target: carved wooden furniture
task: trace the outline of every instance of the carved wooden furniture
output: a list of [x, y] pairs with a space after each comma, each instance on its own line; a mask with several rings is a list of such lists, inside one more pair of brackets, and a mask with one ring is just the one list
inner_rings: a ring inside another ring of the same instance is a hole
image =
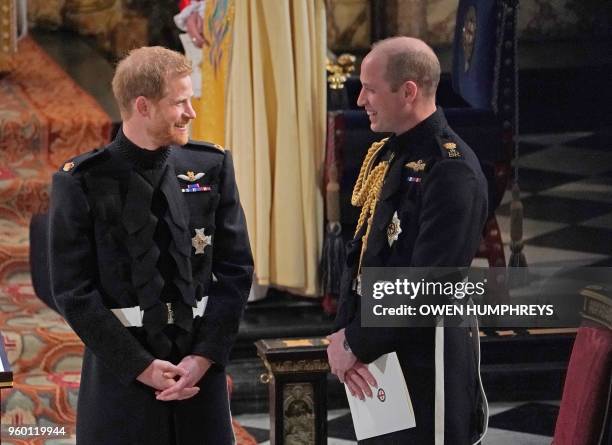
[[261, 375], [261, 382], [269, 384], [270, 440], [271, 445], [302, 443], [321, 445], [327, 444], [327, 389], [326, 376], [329, 369], [326, 352], [328, 341], [322, 338], [286, 339], [261, 339], [255, 342], [259, 356], [263, 361], [268, 372]]

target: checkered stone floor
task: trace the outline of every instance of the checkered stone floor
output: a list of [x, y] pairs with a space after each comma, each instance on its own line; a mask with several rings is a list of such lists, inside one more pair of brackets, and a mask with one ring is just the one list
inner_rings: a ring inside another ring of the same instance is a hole
[[[563, 263], [604, 266], [612, 265], [612, 153], [608, 148], [612, 129], [604, 129], [597, 132], [521, 136], [519, 167], [519, 183], [524, 211], [524, 230], [525, 254], [529, 265], [556, 265]], [[497, 211], [497, 215], [506, 248], [507, 259], [509, 254], [510, 196], [508, 191]]]
[[[494, 403], [490, 404], [490, 412], [489, 427], [482, 444], [487, 445], [550, 445], [560, 402], [547, 402], [524, 402]], [[328, 413], [328, 445], [345, 445], [356, 444], [352, 421], [349, 410], [344, 409], [339, 410], [333, 410]], [[270, 418], [268, 414], [244, 414], [235, 417], [259, 443], [267, 445], [270, 443], [269, 438]]]

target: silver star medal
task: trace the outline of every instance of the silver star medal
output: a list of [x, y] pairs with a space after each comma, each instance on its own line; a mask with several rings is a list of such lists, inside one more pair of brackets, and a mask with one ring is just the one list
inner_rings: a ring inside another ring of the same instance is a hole
[[401, 226], [401, 222], [396, 211], [393, 215], [392, 219], [387, 228], [387, 235], [390, 248], [394, 242], [398, 240], [399, 235], [402, 231]]
[[199, 229], [195, 229], [195, 235], [192, 239], [192, 245], [195, 249], [195, 254], [203, 254], [205, 247], [212, 244], [211, 239], [211, 235], [206, 236], [204, 233], [204, 227]]

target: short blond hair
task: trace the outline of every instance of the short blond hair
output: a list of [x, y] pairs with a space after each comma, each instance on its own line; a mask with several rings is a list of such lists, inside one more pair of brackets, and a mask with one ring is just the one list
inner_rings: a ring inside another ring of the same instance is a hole
[[192, 70], [191, 62], [181, 53], [159, 46], [143, 47], [130, 51], [128, 55], [118, 63], [112, 82], [112, 89], [122, 115], [130, 116], [132, 101], [138, 97], [142, 96], [158, 102], [166, 93], [166, 84], [167, 80], [176, 76], [182, 76], [191, 74]]

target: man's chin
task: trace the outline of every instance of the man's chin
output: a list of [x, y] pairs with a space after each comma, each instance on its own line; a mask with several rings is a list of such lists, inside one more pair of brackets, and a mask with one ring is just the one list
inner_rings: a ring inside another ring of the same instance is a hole
[[189, 140], [189, 136], [188, 133], [184, 133], [186, 134], [182, 134], [174, 135], [173, 140], [173, 144], [180, 145], [182, 146], [183, 145], [187, 144]]

